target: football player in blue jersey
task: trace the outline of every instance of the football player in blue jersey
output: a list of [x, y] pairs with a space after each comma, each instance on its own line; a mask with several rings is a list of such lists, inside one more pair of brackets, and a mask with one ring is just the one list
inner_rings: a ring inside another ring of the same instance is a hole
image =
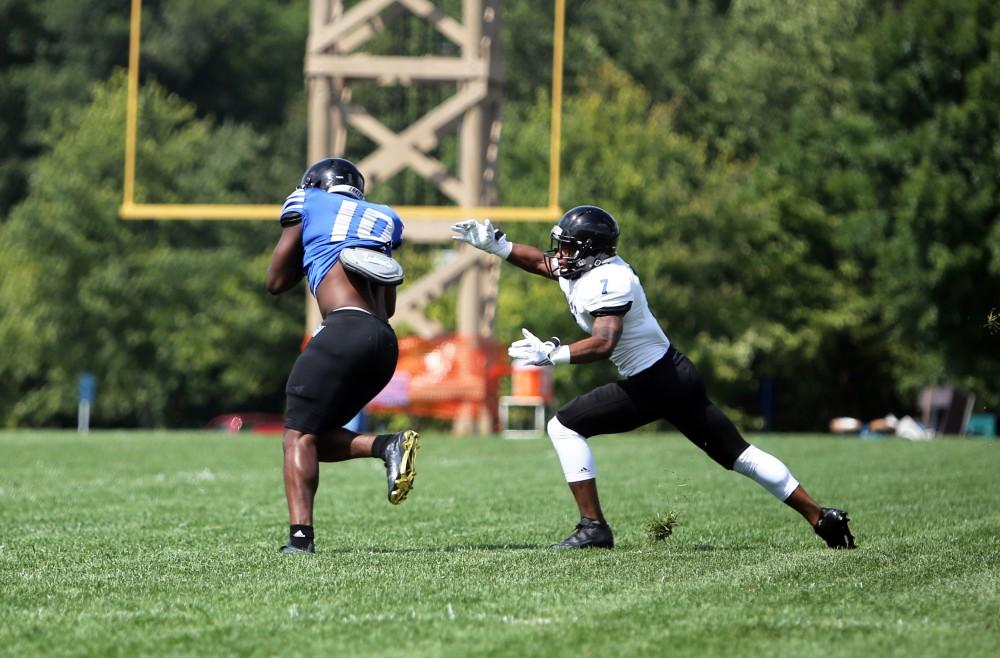
[[640, 280], [630, 265], [617, 255], [618, 224], [608, 212], [595, 206], [581, 206], [568, 211], [551, 231], [552, 249], [546, 253], [534, 247], [511, 242], [489, 222], [463, 221], [453, 226], [454, 238], [493, 254], [530, 273], [558, 280], [579, 327], [591, 336], [564, 346], [558, 339], [542, 341], [525, 329], [524, 338], [510, 345], [509, 356], [534, 365], [582, 364], [610, 358], [624, 379], [592, 389], [562, 406], [546, 427], [581, 516], [575, 530], [557, 548], [614, 547], [613, 534], [601, 511], [596, 482], [596, 467], [588, 441], [591, 436], [626, 432], [661, 418], [668, 421], [722, 467], [743, 474], [801, 514], [831, 548], [855, 548], [846, 511], [818, 506], [779, 459], [746, 442], [729, 418], [708, 398], [703, 380], [692, 362], [673, 346], [650, 311]]
[[327, 158], [308, 167], [298, 188], [287, 197], [280, 215], [281, 232], [265, 277], [268, 291], [276, 295], [291, 289], [305, 276], [325, 319], [295, 362], [287, 381], [285, 427], [283, 438], [285, 489], [290, 519], [289, 542], [280, 549], [283, 553], [314, 553], [313, 504], [319, 481], [319, 462], [334, 462], [370, 456], [384, 460], [387, 472], [389, 501], [395, 505], [403, 501], [412, 487], [415, 474], [414, 457], [420, 435], [412, 430], [384, 435], [361, 434], [342, 428], [390, 381], [398, 359], [397, 337], [387, 321], [395, 313], [396, 287], [402, 280], [402, 270], [390, 254], [402, 244], [403, 222], [390, 207], [365, 201], [363, 176], [354, 164], [342, 158]]

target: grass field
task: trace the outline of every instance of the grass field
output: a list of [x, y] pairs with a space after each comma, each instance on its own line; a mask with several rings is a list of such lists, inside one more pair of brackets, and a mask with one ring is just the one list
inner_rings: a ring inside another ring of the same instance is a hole
[[[860, 548], [850, 552], [829, 550], [793, 512], [741, 476], [723, 471], [677, 435], [640, 434], [594, 440], [604, 506], [619, 546], [612, 551], [559, 552], [545, 548], [572, 530], [575, 511], [548, 441], [461, 440], [428, 435], [418, 456], [417, 488], [400, 508], [387, 504], [381, 464], [371, 459], [323, 466], [317, 506], [317, 555], [284, 557], [275, 552], [287, 533], [278, 439], [202, 433], [0, 433], [0, 655], [563, 656], [1000, 656], [1000, 441], [952, 440], [921, 443], [807, 437], [753, 437], [757, 445], [780, 456], [820, 502], [849, 509]], [[657, 543], [646, 537], [645, 523], [659, 512], [676, 512], [681, 524], [670, 538]]]

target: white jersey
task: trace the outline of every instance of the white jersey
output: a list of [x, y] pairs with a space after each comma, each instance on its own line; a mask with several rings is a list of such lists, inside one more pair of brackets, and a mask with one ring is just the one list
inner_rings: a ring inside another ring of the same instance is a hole
[[604, 310], [628, 308], [623, 319], [623, 332], [610, 358], [622, 376], [629, 377], [647, 369], [664, 356], [670, 346], [670, 342], [649, 310], [645, 294], [638, 277], [627, 262], [616, 256], [577, 278], [570, 280], [559, 278], [559, 284], [565, 295], [578, 325], [588, 334], [592, 334], [594, 320]]

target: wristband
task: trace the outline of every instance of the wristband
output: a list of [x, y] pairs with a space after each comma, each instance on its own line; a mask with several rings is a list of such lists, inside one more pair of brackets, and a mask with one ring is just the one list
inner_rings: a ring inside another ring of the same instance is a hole
[[568, 345], [560, 345], [551, 351], [548, 356], [549, 361], [554, 365], [570, 363], [571, 357], [570, 349]]

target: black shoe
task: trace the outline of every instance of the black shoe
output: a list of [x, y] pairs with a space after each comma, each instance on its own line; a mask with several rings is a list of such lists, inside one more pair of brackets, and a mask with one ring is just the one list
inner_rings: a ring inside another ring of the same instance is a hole
[[833, 508], [822, 508], [820, 518], [814, 526], [815, 531], [827, 544], [830, 548], [839, 549], [852, 549], [856, 547], [854, 538], [848, 526], [849, 518], [847, 512]]
[[551, 548], [614, 548], [614, 541], [611, 528], [606, 524], [586, 517], [582, 517], [574, 532], [562, 542], [552, 545]]
[[415, 452], [419, 447], [419, 435], [416, 431], [408, 430], [396, 434], [386, 446], [384, 459], [386, 468], [388, 484], [388, 501], [393, 504], [399, 504], [405, 500], [409, 492], [413, 487], [415, 476], [414, 462]]
[[279, 553], [286, 554], [315, 554], [315, 549], [314, 544], [311, 540], [306, 547], [302, 548], [296, 547], [290, 544], [284, 545], [279, 549]]

